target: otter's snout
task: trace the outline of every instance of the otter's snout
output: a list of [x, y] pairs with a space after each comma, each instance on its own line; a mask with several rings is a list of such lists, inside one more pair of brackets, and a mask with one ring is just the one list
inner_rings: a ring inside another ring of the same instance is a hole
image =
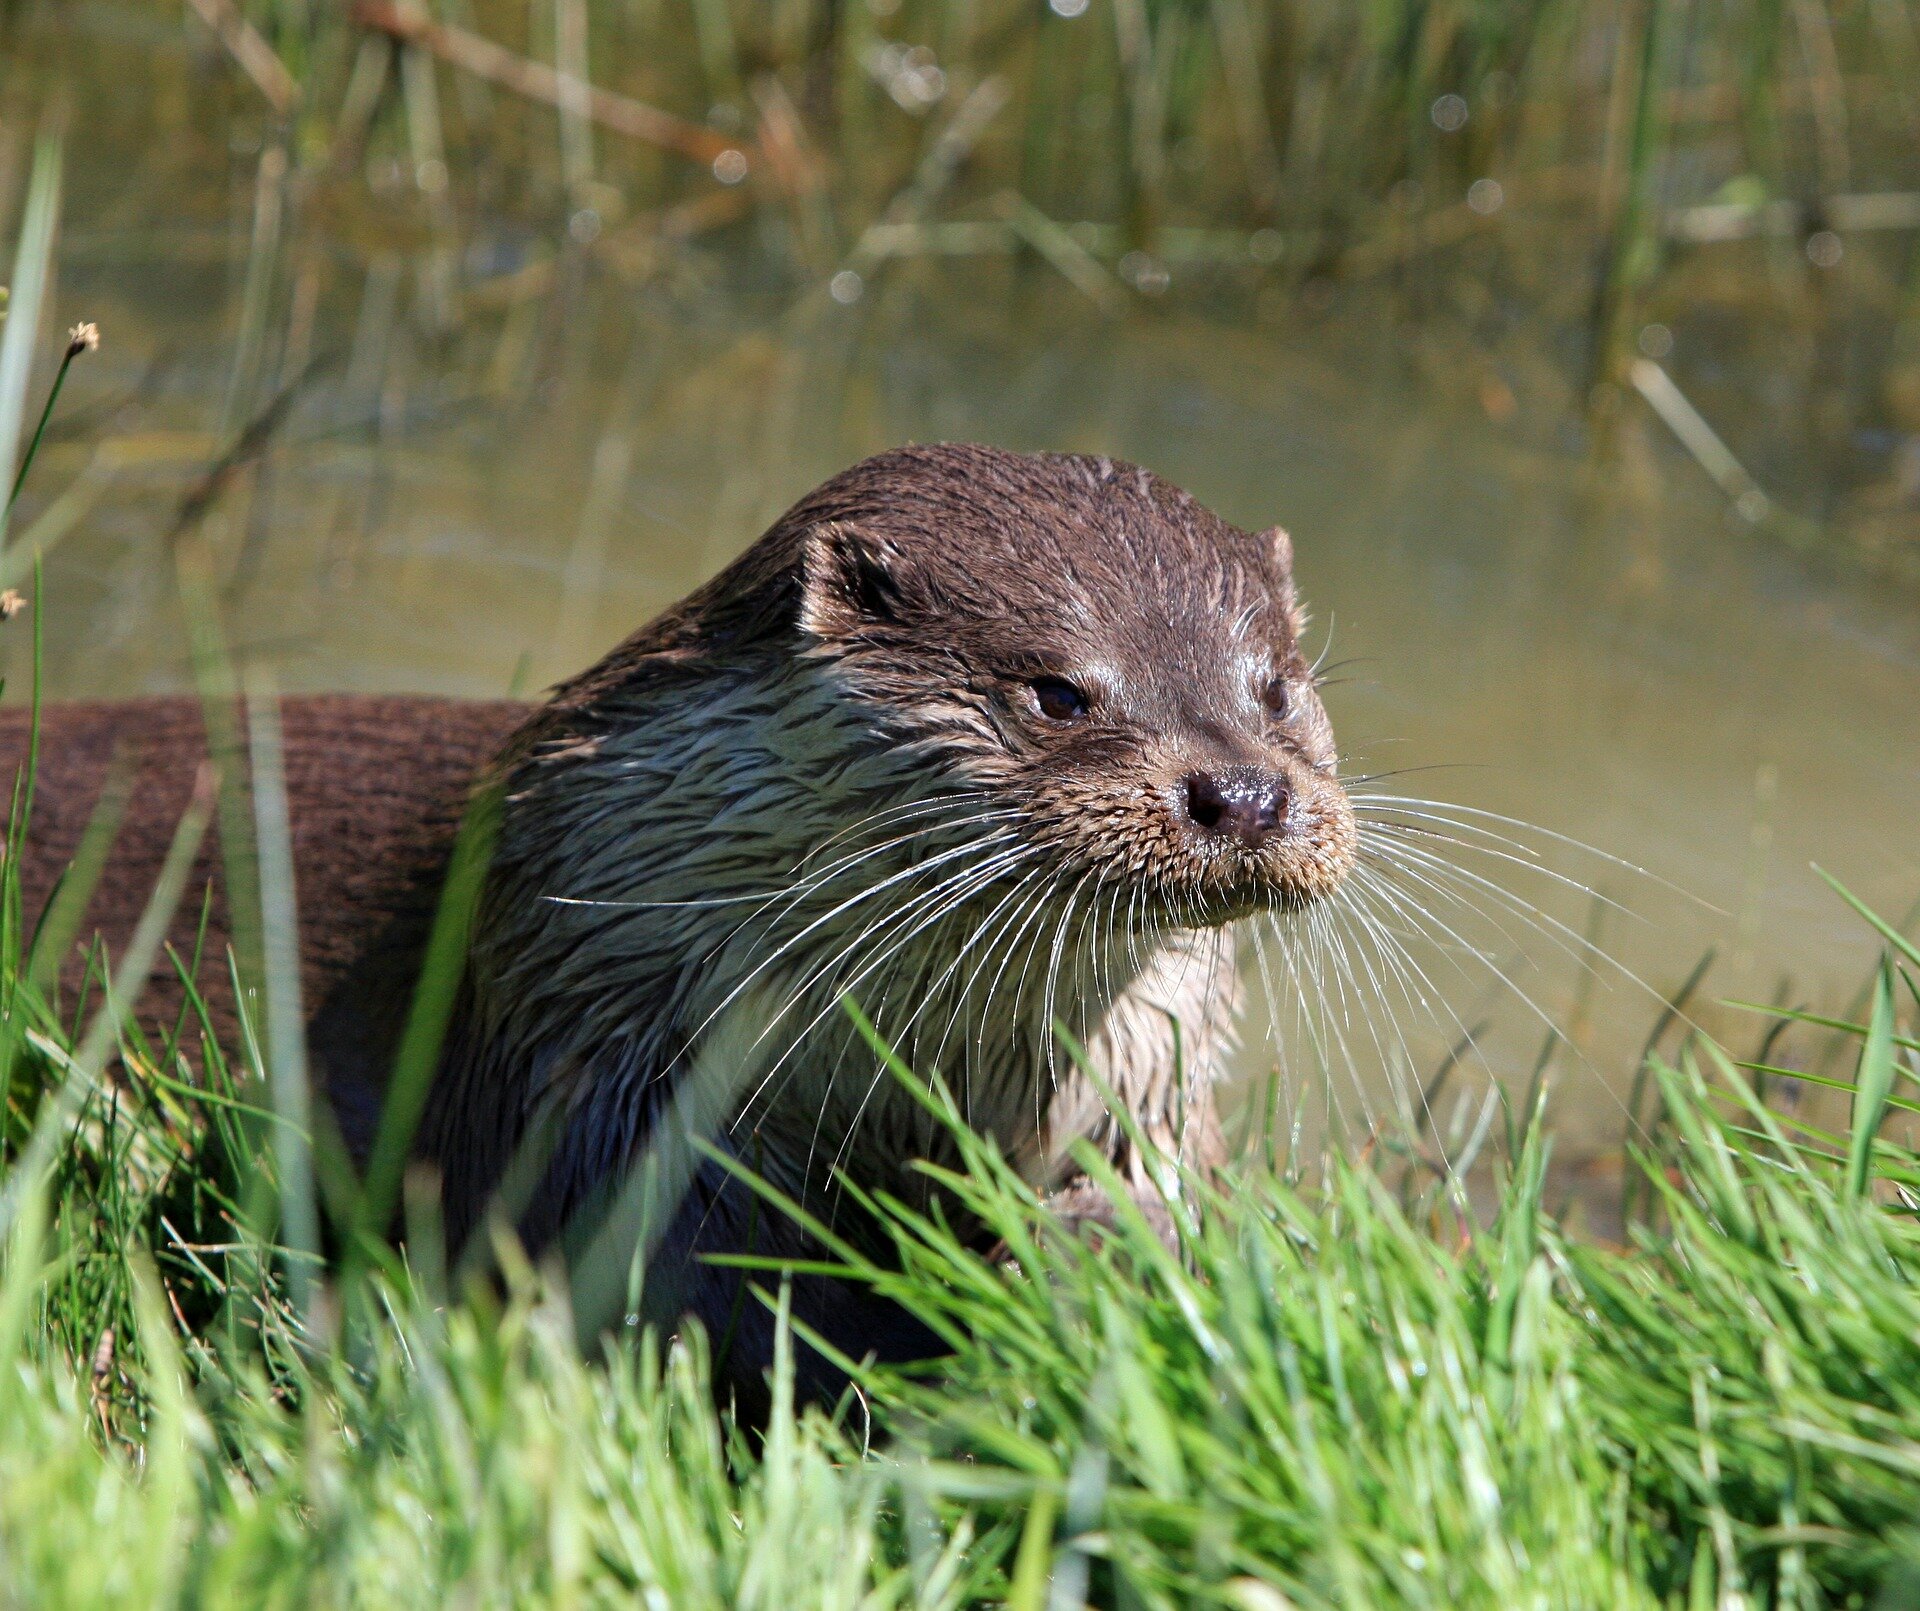
[[1236, 766], [1217, 773], [1192, 773], [1184, 780], [1182, 802], [1188, 822], [1203, 833], [1231, 837], [1249, 849], [1257, 849], [1285, 826], [1290, 803], [1290, 788], [1282, 776], [1252, 766]]

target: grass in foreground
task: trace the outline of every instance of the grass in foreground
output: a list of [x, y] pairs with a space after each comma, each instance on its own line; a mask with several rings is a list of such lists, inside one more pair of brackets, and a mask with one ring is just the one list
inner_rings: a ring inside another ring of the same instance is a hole
[[[1906, 1605], [1920, 1593], [1920, 1228], [1911, 1212], [1920, 1156], [1876, 1135], [1916, 1082], [1916, 1040], [1897, 1027], [1920, 961], [1893, 933], [1866, 1023], [1831, 1032], [1859, 1041], [1852, 1133], [1828, 1136], [1772, 1113], [1718, 1049], [1700, 1044], [1658, 1069], [1665, 1120], [1643, 1166], [1659, 1205], [1627, 1252], [1567, 1240], [1540, 1204], [1547, 1141], [1536, 1127], [1485, 1231], [1436, 1196], [1408, 1211], [1368, 1168], [1342, 1163], [1313, 1191], [1250, 1175], [1225, 1193], [1188, 1181], [1177, 1256], [1134, 1223], [1097, 1248], [1034, 1235], [1035, 1203], [985, 1143], [973, 1141], [949, 1191], [1008, 1240], [1014, 1269], [969, 1251], [935, 1218], [873, 1204], [892, 1228], [898, 1268], [851, 1264], [952, 1334], [954, 1359], [921, 1374], [873, 1372], [835, 1418], [779, 1399], [764, 1442], [734, 1432], [710, 1410], [701, 1340], [644, 1338], [583, 1361], [562, 1306], [524, 1269], [504, 1304], [444, 1305], [397, 1264], [350, 1302], [330, 1337], [301, 1337], [264, 1280], [252, 1289], [282, 1348], [181, 1336], [180, 1314], [218, 1295], [153, 1216], [90, 1215], [100, 1184], [108, 1111], [148, 1140], [163, 1129], [150, 1102], [96, 1087], [64, 1141], [64, 1177], [94, 1185], [16, 1197], [0, 1303], [0, 1594], [21, 1604], [639, 1602], [663, 1606], [1326, 1606]], [[132, 1329], [106, 1361], [74, 1347], [107, 1314]], [[218, 1105], [180, 1093], [182, 1119], [203, 1140]], [[41, 1205], [53, 1211], [41, 1251], [29, 1233]], [[60, 1067], [44, 1032], [32, 1053]], [[113, 1272], [76, 1289], [74, 1270]]]

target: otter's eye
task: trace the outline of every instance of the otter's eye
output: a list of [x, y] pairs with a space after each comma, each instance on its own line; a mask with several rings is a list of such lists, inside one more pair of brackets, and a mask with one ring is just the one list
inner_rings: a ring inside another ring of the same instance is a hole
[[1284, 676], [1275, 676], [1268, 681], [1263, 690], [1263, 703], [1270, 716], [1275, 719], [1282, 719], [1288, 715], [1290, 707], [1290, 692], [1287, 680]]
[[1084, 719], [1090, 714], [1090, 705], [1084, 693], [1073, 685], [1061, 679], [1045, 677], [1034, 679], [1030, 685], [1040, 713], [1051, 721], [1068, 722]]

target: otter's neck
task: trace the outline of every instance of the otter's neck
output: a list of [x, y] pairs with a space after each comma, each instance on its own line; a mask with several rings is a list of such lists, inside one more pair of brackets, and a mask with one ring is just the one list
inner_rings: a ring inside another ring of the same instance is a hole
[[491, 1176], [544, 1116], [560, 1115], [564, 1199], [618, 1167], [689, 1077], [723, 1082], [729, 1133], [784, 1185], [808, 1193], [858, 1154], [862, 1179], [887, 1180], [911, 1159], [944, 1153], [937, 1123], [893, 1081], [843, 1008], [858, 1003], [909, 1066], [943, 1073], [973, 1124], [1023, 1152], [1044, 1127], [1058, 1063], [1048, 1028], [1056, 1014], [1087, 1035], [1140, 966], [1115, 916], [1057, 872], [1002, 796], [951, 783], [905, 747], [883, 741], [813, 667], [786, 661], [778, 672], [707, 681], [689, 707], [666, 697], [605, 714], [529, 753], [508, 780], [500, 847], [473, 953], [467, 1005], [430, 1115], [430, 1145], [485, 1157]]

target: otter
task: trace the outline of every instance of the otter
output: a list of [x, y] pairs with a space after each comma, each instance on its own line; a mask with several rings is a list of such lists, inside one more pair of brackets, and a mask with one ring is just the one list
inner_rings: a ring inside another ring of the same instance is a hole
[[[369, 1145], [460, 811], [477, 788], [497, 802], [497, 827], [448, 1028], [413, 1146], [439, 1174], [446, 1237], [456, 1247], [504, 1211], [530, 1249], [589, 1249], [674, 1106], [707, 1089], [714, 1146], [848, 1236], [841, 1179], [921, 1205], [933, 1190], [921, 1161], [953, 1162], [952, 1135], [872, 1051], [844, 1004], [856, 1003], [907, 1067], [942, 1076], [966, 1118], [1042, 1190], [1086, 1202], [1066, 1147], [1085, 1137], [1142, 1190], [1149, 1184], [1128, 1130], [1204, 1167], [1222, 1158], [1214, 1088], [1234, 1033], [1236, 921], [1325, 898], [1352, 867], [1357, 837], [1328, 718], [1306, 660], [1288, 536], [1235, 528], [1153, 473], [1113, 459], [946, 445], [904, 447], [861, 462], [806, 495], [723, 572], [533, 708], [424, 699], [288, 699], [283, 710], [312, 1062], [352, 1147]], [[70, 853], [116, 742], [144, 740], [128, 819], [92, 927], [125, 933], [203, 749], [192, 707], [161, 701], [48, 710], [25, 882], [32, 902]], [[696, 1317], [727, 1344], [721, 1375], [743, 1394], [757, 1392], [773, 1350], [772, 1320], [713, 1253], [819, 1258], [800, 1224], [764, 1208], [718, 1156], [691, 1154], [649, 1246], [648, 1311]], [[799, 1276], [794, 1315], [848, 1356], [905, 1357], [932, 1344], [915, 1320], [823, 1277]], [[1078, 1039], [1097, 1082], [1063, 1051], [1057, 1025]], [[802, 1374], [824, 1391], [835, 1373], [810, 1352]], [[18, 755], [25, 722], [13, 713], [0, 737]], [[1130, 1127], [1107, 1110], [1102, 1084], [1130, 1111]]]

